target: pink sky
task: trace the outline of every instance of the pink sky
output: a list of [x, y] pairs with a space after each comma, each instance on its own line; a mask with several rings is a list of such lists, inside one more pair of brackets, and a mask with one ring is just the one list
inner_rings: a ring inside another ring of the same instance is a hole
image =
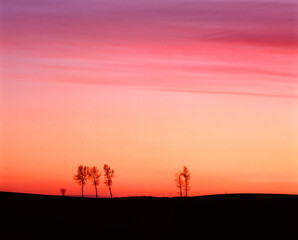
[[[297, 41], [297, 3], [293, 1], [180, 1], [62, 1], [2, 1], [0, 11], [0, 64], [1, 68], [0, 123], [0, 191], [10, 191], [57, 194], [60, 187], [65, 187], [70, 195], [80, 194], [80, 187], [72, 180], [78, 164], [102, 167], [107, 162], [115, 171], [114, 196], [140, 195], [173, 196], [177, 194], [174, 182], [174, 173], [184, 165], [188, 166], [192, 174], [191, 195], [231, 192], [256, 192], [297, 193], [298, 176], [297, 149], [298, 140]], [[108, 195], [108, 189], [101, 184], [99, 194], [104, 196]], [[86, 187], [86, 194], [94, 194], [91, 184]]]

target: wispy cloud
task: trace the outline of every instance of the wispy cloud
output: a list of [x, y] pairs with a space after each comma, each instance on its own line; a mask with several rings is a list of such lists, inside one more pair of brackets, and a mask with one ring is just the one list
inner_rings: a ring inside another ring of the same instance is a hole
[[44, 79], [52, 81], [76, 81], [74, 82], [135, 86], [144, 86], [168, 89], [173, 88], [201, 90], [217, 90], [229, 92], [237, 91], [255, 93], [262, 92], [266, 95], [287, 96], [297, 96], [297, 46], [298, 40], [297, 15], [295, 10], [298, 6], [294, 1], [212, 1], [176, 0], [168, 1], [135, 1], [106, 0], [96, 1], [39, 1], [31, 0], [29, 1], [4, 1], [1, 6], [1, 61], [5, 78]]

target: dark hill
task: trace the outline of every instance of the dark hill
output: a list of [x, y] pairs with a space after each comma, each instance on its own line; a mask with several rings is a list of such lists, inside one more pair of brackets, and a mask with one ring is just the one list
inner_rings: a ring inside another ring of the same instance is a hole
[[181, 198], [130, 197], [126, 198], [101, 199], [89, 198], [68, 197], [28, 194], [0, 192], [0, 204], [2, 217], [9, 227], [30, 229], [49, 228], [54, 229], [71, 228], [79, 231], [83, 231], [91, 229], [129, 231], [145, 231], [149, 232], [156, 231], [182, 231], [197, 230], [201, 233], [215, 234], [219, 232], [224, 233], [235, 230], [250, 231], [267, 229], [271, 232], [284, 227], [289, 231], [296, 229], [298, 225], [298, 195], [260, 194], [237, 194], [215, 195]]

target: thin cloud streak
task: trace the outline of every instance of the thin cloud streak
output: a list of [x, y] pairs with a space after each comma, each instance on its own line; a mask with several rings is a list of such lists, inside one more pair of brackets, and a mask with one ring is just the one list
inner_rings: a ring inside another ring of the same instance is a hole
[[196, 90], [192, 89], [184, 89], [166, 88], [156, 88], [156, 90], [163, 91], [173, 92], [182, 93], [189, 93], [208, 94], [229, 95], [247, 96], [256, 97], [264, 97], [281, 98], [298, 99], [298, 96], [292, 95], [281, 95], [267, 94], [257, 93], [241, 92], [215, 91]]

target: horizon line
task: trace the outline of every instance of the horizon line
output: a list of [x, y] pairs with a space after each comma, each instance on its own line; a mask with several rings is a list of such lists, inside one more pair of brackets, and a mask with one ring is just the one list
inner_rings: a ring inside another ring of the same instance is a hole
[[[177, 195], [173, 196], [163, 196], [143, 195], [122, 196], [119, 196], [111, 198], [109, 196], [105, 197], [98, 197], [98, 199], [103, 199], [124, 198], [188, 198], [201, 197], [210, 196], [231, 195], [285, 195], [298, 196], [298, 194], [292, 193], [272, 193], [248, 192], [242, 193], [236, 192], [232, 192], [230, 193], [220, 193], [208, 194], [196, 195], [192, 195], [185, 197], [186, 196], [181, 197]], [[60, 194], [53, 194], [33, 193], [20, 192], [4, 191], [0, 190], [0, 195], [1, 193], [6, 194], [4, 193], [13, 194], [34, 195], [46, 196], [61, 197], [63, 197], [82, 198], [81, 195], [80, 194], [72, 195], [67, 195], [63, 196]], [[89, 194], [91, 195], [87, 194], [83, 198], [96, 199], [95, 195]]]

